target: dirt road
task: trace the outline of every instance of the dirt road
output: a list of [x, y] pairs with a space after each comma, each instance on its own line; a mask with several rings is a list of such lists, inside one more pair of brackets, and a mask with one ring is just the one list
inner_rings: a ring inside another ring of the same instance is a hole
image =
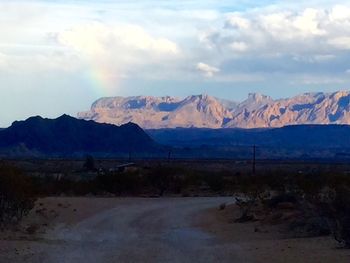
[[24, 228], [35, 225], [40, 226], [33, 235], [21, 230], [0, 235], [0, 263], [73, 263], [85, 262], [89, 263], [158, 262], [221, 262], [244, 263], [307, 263], [311, 262], [326, 263], [333, 262], [346, 263], [350, 262], [350, 250], [339, 250], [331, 237], [299, 238], [288, 238], [282, 230], [284, 226], [265, 225], [254, 222], [242, 224], [233, 224], [232, 220], [238, 217], [240, 212], [234, 205], [230, 205], [224, 210], [218, 210], [219, 205], [225, 202], [229, 204], [233, 201], [230, 197], [182, 198], [107, 198], [85, 197], [51, 197], [38, 200], [37, 205], [22, 223]]
[[195, 215], [209, 208], [217, 207], [224, 202], [232, 202], [232, 198], [212, 198], [165, 198], [159, 199], [129, 198], [116, 200], [114, 208], [99, 213], [72, 226], [59, 225], [53, 230], [45, 234], [44, 238], [31, 248], [34, 252], [21, 259], [27, 262], [64, 263], [95, 262], [198, 262], [249, 262], [238, 245], [223, 243], [213, 235], [193, 226], [193, 219]]

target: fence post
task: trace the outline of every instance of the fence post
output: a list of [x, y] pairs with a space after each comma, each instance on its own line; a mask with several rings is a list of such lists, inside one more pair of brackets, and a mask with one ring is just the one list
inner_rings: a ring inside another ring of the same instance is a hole
[[252, 168], [252, 174], [255, 175], [256, 171], [256, 146], [254, 143], [253, 148], [253, 153]]

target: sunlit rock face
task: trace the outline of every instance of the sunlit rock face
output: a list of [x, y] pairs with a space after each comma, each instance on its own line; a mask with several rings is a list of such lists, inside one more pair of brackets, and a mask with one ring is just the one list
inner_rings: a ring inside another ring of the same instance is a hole
[[181, 103], [181, 99], [170, 97], [159, 97], [137, 96], [135, 97], [131, 97], [123, 98], [125, 97], [102, 98], [93, 103], [90, 111], [86, 112], [78, 113], [78, 118], [90, 120], [96, 120], [94, 121], [120, 125], [129, 122], [133, 122], [139, 124], [142, 128], [167, 127], [167, 116], [172, 112], [176, 110]]
[[[90, 111], [79, 113], [78, 116], [80, 118], [115, 124], [119, 125], [128, 122], [133, 122], [138, 124], [144, 128], [164, 128], [187, 127], [197, 127], [218, 128], [222, 127], [223, 119], [232, 117], [229, 107], [224, 106], [224, 102], [222, 103], [216, 98], [206, 95], [198, 95], [196, 96], [190, 96], [183, 99], [168, 97], [148, 97], [142, 96], [122, 98], [124, 97], [104, 98], [100, 99], [93, 104]], [[232, 103], [225, 102], [228, 104]]]
[[79, 118], [118, 125], [129, 122], [134, 122], [146, 129], [169, 128], [183, 127], [214, 128], [231, 128], [235, 127], [246, 128], [269, 127], [278, 127], [297, 124], [350, 124], [350, 91], [339, 91], [334, 93], [306, 93], [290, 98], [274, 100], [270, 97], [263, 95], [254, 93], [249, 95], [247, 99], [239, 103], [232, 101], [224, 100], [206, 95], [199, 95], [189, 96], [183, 99], [171, 97], [153, 97], [147, 96], [102, 98], [96, 101], [92, 106], [90, 111], [78, 113]]

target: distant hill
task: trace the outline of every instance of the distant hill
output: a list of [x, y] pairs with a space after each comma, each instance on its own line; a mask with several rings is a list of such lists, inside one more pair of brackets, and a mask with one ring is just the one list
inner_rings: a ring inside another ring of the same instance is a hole
[[250, 94], [246, 100], [239, 102], [225, 100], [206, 95], [195, 95], [184, 98], [140, 96], [130, 97], [118, 97], [102, 98], [93, 103], [89, 111], [78, 113], [78, 118], [105, 123], [110, 123], [118, 125], [129, 122], [133, 122], [147, 129], [172, 128], [180, 127], [185, 128], [256, 128], [281, 127], [289, 125], [306, 124], [350, 124], [350, 91], [339, 91], [332, 93], [306, 93], [290, 98], [275, 100], [268, 96], [257, 94]]
[[35, 155], [70, 156], [74, 156], [83, 155], [88, 153], [106, 156], [111, 156], [130, 152], [134, 153], [158, 151], [159, 147], [137, 124], [129, 123], [119, 127], [111, 124], [102, 124], [91, 121], [79, 120], [68, 115], [64, 115], [56, 119], [45, 119], [41, 117], [32, 117], [24, 121], [16, 121], [8, 128], [0, 131], [0, 154], [7, 156]]
[[350, 158], [350, 125], [295, 125], [278, 128], [265, 128], [251, 129], [233, 128], [219, 129], [197, 128], [158, 129], [142, 130], [138, 125], [131, 123], [119, 126], [97, 123], [93, 121], [80, 120], [64, 115], [56, 119], [46, 119], [39, 117], [32, 117], [24, 121], [14, 122], [9, 128], [0, 130], [0, 157], [79, 157], [89, 154], [99, 157], [128, 157], [129, 153], [136, 158], [154, 157], [161, 158], [167, 158], [169, 150], [174, 158], [251, 158], [252, 145], [258, 146], [257, 158], [307, 158], [311, 157], [322, 158]]
[[201, 129], [197, 128], [187, 129], [182, 128], [172, 129], [155, 129], [147, 130], [147, 132], [153, 139], [162, 144], [174, 146], [192, 146], [209, 145], [218, 146], [253, 145], [269, 147], [284, 148], [291, 148], [295, 147], [302, 148], [350, 148], [350, 125], [295, 125], [293, 126], [287, 126], [279, 128], [269, 128], [247, 129], [236, 128], [230, 129]]
[[350, 158], [350, 126], [346, 125], [296, 125], [277, 128], [243, 129], [239, 128], [229, 129], [200, 129], [196, 128], [188, 129], [181, 128], [175, 129], [159, 129], [147, 130], [147, 132], [153, 139], [162, 144], [178, 148], [199, 149], [192, 155], [201, 155], [209, 158], [219, 156], [223, 158], [240, 157], [251, 158], [252, 146], [255, 145], [258, 147], [258, 157], [263, 159], [278, 158], [298, 158], [300, 159], [312, 157], [319, 158]]

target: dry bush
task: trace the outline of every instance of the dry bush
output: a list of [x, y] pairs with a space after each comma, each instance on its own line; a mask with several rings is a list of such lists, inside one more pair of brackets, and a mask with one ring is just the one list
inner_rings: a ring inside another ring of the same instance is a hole
[[96, 169], [95, 164], [95, 160], [92, 155], [87, 155], [84, 162], [83, 167], [85, 169], [89, 171], [95, 171]]
[[323, 215], [327, 219], [332, 233], [336, 241], [337, 241], [347, 248], [350, 248], [350, 187], [347, 185], [342, 185], [337, 187], [327, 189], [330, 193], [323, 197], [322, 201], [318, 204], [317, 208]]
[[9, 224], [19, 222], [34, 206], [35, 201], [33, 188], [28, 177], [24, 176], [18, 169], [4, 164], [0, 164], [0, 226], [3, 227]]
[[[335, 239], [346, 247], [350, 247], [350, 178], [348, 175], [333, 173], [325, 173], [321, 172], [316, 172], [301, 174], [295, 174], [275, 173], [259, 175], [253, 177], [249, 176], [238, 177], [236, 189], [238, 193], [243, 193], [244, 198], [238, 199], [236, 203], [241, 209], [241, 217], [236, 220], [240, 223], [254, 219], [254, 206], [264, 207], [266, 213], [278, 211], [279, 203], [293, 207], [298, 210], [299, 216], [290, 222], [290, 228], [297, 236], [321, 236], [333, 233]], [[271, 191], [279, 194], [273, 197], [262, 194]]]
[[92, 183], [95, 189], [91, 192], [98, 192], [115, 194], [116, 195], [135, 194], [139, 193], [140, 189], [139, 184], [140, 186], [141, 177], [138, 171], [133, 171], [131, 172], [105, 172], [97, 176], [96, 178]]
[[221, 205], [220, 203], [219, 210], [225, 210], [226, 206], [226, 203], [222, 203]]

